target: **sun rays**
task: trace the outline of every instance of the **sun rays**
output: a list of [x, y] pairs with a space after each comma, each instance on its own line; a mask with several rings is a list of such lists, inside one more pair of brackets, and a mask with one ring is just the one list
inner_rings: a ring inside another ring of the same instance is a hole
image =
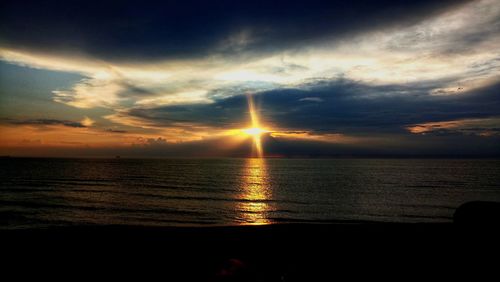
[[253, 152], [252, 157], [262, 158], [264, 155], [261, 135], [269, 131], [261, 127], [257, 110], [256, 112], [252, 94], [247, 95], [249, 114], [250, 112], [251, 123], [251, 127], [242, 130], [242, 132], [252, 137], [253, 139]]
[[252, 151], [249, 157], [260, 158], [264, 158], [264, 153], [262, 136], [265, 134], [272, 133], [271, 131], [261, 125], [258, 111], [255, 106], [252, 95], [247, 93], [248, 108], [248, 112], [250, 116], [250, 124], [245, 128], [227, 130], [225, 134], [228, 136], [232, 136], [231, 140], [236, 143], [240, 143], [249, 138], [252, 138]]

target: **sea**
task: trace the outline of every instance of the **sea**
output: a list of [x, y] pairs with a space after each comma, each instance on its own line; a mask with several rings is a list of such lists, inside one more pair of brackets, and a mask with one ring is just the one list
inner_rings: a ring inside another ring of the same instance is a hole
[[500, 201], [500, 160], [484, 159], [262, 159], [255, 158], [201, 159], [138, 159], [2, 158], [0, 162], [0, 229], [44, 228], [59, 226], [104, 225], [177, 226], [215, 226], [290, 223], [379, 222], [418, 223], [423, 222], [452, 222], [454, 210], [467, 201]]

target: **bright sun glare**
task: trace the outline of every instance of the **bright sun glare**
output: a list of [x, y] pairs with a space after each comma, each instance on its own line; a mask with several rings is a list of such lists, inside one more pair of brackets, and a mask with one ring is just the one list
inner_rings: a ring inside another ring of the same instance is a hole
[[253, 136], [259, 136], [264, 133], [269, 132], [266, 130], [261, 128], [255, 127], [254, 128], [250, 128], [242, 129], [242, 133], [243, 132], [246, 134]]
[[261, 136], [263, 133], [268, 132], [268, 131], [260, 127], [258, 112], [255, 109], [253, 101], [253, 97], [250, 95], [247, 96], [248, 99], [248, 103], [251, 120], [251, 126], [250, 128], [242, 129], [242, 132], [253, 137], [254, 148], [257, 156], [258, 158], [262, 158], [264, 154], [263, 153], [262, 143]]
[[258, 111], [254, 108], [253, 98], [251, 94], [247, 95], [248, 103], [248, 107], [251, 120], [249, 126], [246, 128], [234, 129], [226, 131], [230, 135], [238, 136], [246, 138], [252, 138], [253, 142], [252, 151], [252, 157], [260, 158], [264, 157], [263, 148], [262, 144], [263, 140], [262, 136], [267, 133], [273, 132], [264, 127], [261, 127], [259, 120]]

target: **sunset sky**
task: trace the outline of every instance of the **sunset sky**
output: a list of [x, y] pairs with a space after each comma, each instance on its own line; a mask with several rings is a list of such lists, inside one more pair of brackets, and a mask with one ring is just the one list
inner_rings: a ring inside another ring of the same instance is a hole
[[260, 136], [265, 156], [404, 155], [453, 155], [500, 156], [500, 0], [458, 1], [433, 1], [208, 1], [200, 3], [193, 1], [96, 1], [2, 1], [0, 5], [0, 155], [25, 156], [57, 156], [206, 157], [249, 156], [252, 150], [252, 136], [243, 130], [252, 126], [248, 98], [252, 98], [261, 128]]

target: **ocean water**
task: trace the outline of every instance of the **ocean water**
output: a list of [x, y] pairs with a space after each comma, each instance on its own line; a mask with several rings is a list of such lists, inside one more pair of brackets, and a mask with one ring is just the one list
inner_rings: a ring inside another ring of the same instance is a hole
[[264, 224], [294, 222], [309, 222], [320, 223], [344, 221], [408, 222], [450, 222], [455, 209], [464, 202], [476, 200], [500, 201], [500, 160], [415, 159], [52, 159], [6, 158], [0, 160], [0, 228], [7, 229], [72, 225], [102, 225], [115, 224], [167, 226]]

